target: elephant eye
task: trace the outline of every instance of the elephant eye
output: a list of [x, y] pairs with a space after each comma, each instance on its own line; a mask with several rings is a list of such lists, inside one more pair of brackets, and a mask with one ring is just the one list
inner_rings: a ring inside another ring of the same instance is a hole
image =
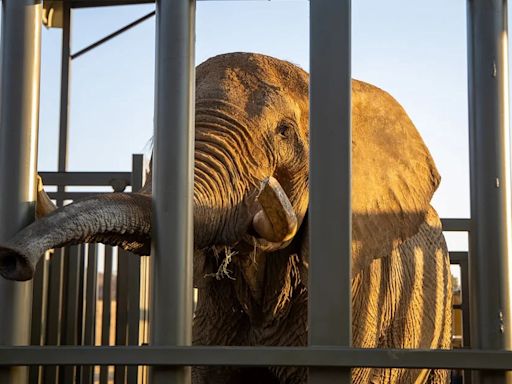
[[289, 137], [292, 133], [293, 129], [293, 123], [288, 121], [283, 121], [278, 124], [276, 132], [278, 136], [285, 139]]

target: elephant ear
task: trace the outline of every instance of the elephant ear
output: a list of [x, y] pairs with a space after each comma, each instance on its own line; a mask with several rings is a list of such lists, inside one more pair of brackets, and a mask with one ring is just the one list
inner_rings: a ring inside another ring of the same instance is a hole
[[421, 137], [402, 107], [390, 95], [378, 88], [365, 83], [353, 81], [352, 113], [353, 167], [352, 186], [353, 234], [353, 275], [371, 263], [371, 260], [389, 255], [393, 248], [417, 233], [429, 209], [432, 196], [439, 184], [440, 177], [430, 153]]

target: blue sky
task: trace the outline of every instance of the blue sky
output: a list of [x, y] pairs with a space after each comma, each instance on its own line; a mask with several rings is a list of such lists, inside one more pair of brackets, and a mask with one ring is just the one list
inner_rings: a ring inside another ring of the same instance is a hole
[[[466, 1], [434, 0], [427, 2], [404, 0], [353, 0], [353, 77], [376, 85], [391, 93], [404, 107], [421, 133], [434, 157], [443, 179], [433, 203], [442, 217], [469, 217], [469, 187], [467, 119], [466, 24]], [[154, 43], [154, 18], [72, 62], [69, 170], [130, 170], [131, 154], [145, 152], [153, 129]], [[197, 4], [196, 63], [220, 53], [238, 51], [260, 52], [291, 61], [307, 70], [309, 53], [309, 3], [305, 1], [204, 1]], [[46, 171], [56, 170], [58, 137], [60, 45], [61, 31], [44, 29], [43, 36], [39, 169]], [[154, 5], [144, 5], [75, 10], [73, 16], [72, 51], [76, 51], [116, 29], [154, 9]], [[462, 236], [451, 243], [463, 248]]]

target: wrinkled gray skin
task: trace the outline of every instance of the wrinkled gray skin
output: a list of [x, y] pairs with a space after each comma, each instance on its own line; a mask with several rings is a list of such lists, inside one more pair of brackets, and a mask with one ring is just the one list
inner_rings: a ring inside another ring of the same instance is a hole
[[[197, 67], [194, 209], [195, 240], [194, 283], [200, 292], [194, 322], [194, 345], [305, 345], [307, 341], [307, 279], [309, 255], [307, 234], [308, 176], [308, 75], [292, 64], [261, 55], [238, 53], [214, 57]], [[353, 81], [353, 274], [352, 290], [354, 345], [364, 347], [449, 348], [451, 327], [451, 292], [448, 257], [438, 218], [429, 201], [439, 182], [439, 176], [431, 157], [421, 138], [400, 105], [385, 92], [365, 83]], [[18, 234], [8, 243], [0, 246], [0, 274], [12, 279], [29, 279], [32, 273], [32, 266], [45, 249], [70, 243], [99, 241], [120, 246], [139, 254], [147, 254], [150, 248], [151, 219], [150, 180], [141, 193], [109, 195], [78, 202], [45, 217]], [[271, 242], [261, 239], [253, 224], [260, 207], [256, 198], [261, 181], [271, 175], [279, 181], [293, 207], [300, 228], [291, 241]], [[196, 367], [193, 371], [194, 383], [306, 383], [306, 370], [298, 368], [263, 368], [253, 369]], [[441, 383], [447, 381], [447, 371], [381, 369], [353, 369], [353, 383]]]

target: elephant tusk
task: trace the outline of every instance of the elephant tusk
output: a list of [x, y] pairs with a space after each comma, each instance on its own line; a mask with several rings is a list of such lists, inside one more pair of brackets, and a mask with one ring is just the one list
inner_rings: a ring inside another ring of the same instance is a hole
[[278, 181], [274, 177], [269, 177], [262, 182], [261, 189], [257, 199], [263, 209], [258, 211], [253, 219], [253, 227], [257, 234], [269, 242], [278, 243], [286, 242], [294, 237], [297, 231], [297, 218], [293, 208], [286, 194]]
[[43, 185], [41, 177], [37, 174], [37, 191], [36, 214], [36, 218], [41, 218], [48, 215], [57, 209], [56, 205], [53, 203], [45, 191]]

